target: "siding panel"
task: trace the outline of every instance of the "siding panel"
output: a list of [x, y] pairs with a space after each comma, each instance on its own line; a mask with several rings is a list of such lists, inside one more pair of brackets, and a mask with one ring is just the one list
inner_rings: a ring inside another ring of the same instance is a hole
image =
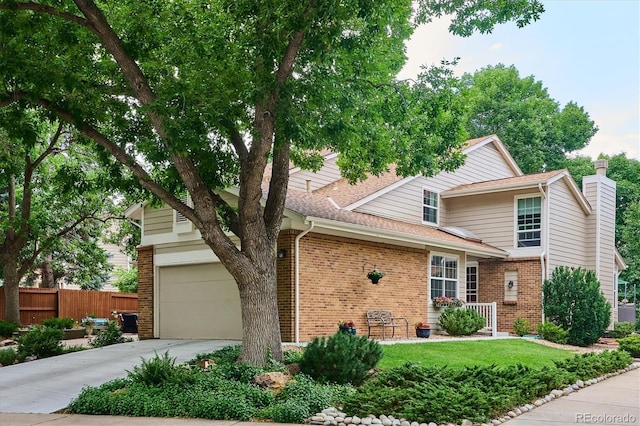
[[586, 247], [587, 243], [587, 235], [585, 231], [587, 226], [587, 218], [563, 179], [552, 183], [548, 190], [549, 214], [549, 250], [548, 257], [551, 270], [558, 266], [583, 267], [587, 261]]

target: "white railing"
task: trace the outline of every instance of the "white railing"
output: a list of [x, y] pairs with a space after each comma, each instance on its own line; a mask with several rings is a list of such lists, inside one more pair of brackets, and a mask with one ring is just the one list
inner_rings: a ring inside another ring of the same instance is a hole
[[485, 329], [490, 329], [493, 338], [497, 336], [497, 319], [496, 315], [497, 311], [497, 302], [491, 302], [489, 303], [467, 303], [463, 306], [470, 309], [473, 309], [485, 318]]

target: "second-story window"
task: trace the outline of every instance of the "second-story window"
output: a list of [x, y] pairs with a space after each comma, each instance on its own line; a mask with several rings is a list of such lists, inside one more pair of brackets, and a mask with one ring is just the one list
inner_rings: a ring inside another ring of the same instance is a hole
[[423, 188], [423, 222], [438, 224], [438, 194]]
[[532, 197], [528, 198], [521, 198], [517, 199], [517, 223], [516, 227], [517, 239], [517, 247], [534, 247], [541, 246], [541, 197]]

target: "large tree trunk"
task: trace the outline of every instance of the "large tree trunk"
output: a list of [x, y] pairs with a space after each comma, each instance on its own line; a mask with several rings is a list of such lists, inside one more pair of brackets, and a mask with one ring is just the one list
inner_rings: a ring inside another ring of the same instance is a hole
[[277, 285], [274, 263], [273, 270], [239, 286], [241, 303], [243, 327], [243, 345], [240, 360], [256, 365], [264, 365], [268, 355], [277, 360], [282, 360], [282, 352], [277, 300]]
[[56, 282], [54, 277], [54, 273], [52, 265], [52, 254], [47, 254], [44, 261], [41, 265], [41, 281], [40, 288], [56, 288]]
[[16, 261], [10, 256], [3, 256], [2, 259], [4, 285], [3, 285], [5, 297], [5, 320], [9, 322], [14, 322], [20, 324], [19, 288], [19, 279], [16, 267]]

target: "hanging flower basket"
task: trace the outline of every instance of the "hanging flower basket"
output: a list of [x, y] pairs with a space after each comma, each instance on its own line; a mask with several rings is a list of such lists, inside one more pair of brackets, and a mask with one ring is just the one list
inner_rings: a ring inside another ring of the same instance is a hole
[[381, 278], [385, 275], [384, 273], [375, 269], [369, 272], [368, 271], [367, 278], [371, 279], [372, 284], [377, 284]]

